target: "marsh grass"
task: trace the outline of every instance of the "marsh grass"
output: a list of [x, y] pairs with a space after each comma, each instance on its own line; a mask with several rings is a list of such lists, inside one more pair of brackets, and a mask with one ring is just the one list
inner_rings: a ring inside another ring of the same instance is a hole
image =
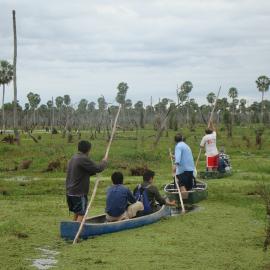
[[[22, 135], [22, 146], [0, 144], [0, 168], [5, 168], [26, 159], [33, 160], [29, 169], [12, 172], [0, 172], [0, 236], [1, 242], [0, 269], [31, 269], [31, 261], [41, 256], [36, 248], [45, 247], [61, 252], [56, 257], [58, 263], [55, 269], [191, 269], [197, 270], [238, 269], [263, 269], [270, 265], [269, 251], [263, 252], [263, 246], [265, 238], [265, 207], [261, 198], [256, 192], [258, 183], [270, 184], [270, 155], [269, 130], [265, 130], [262, 150], [255, 148], [255, 126], [249, 129], [235, 128], [233, 140], [227, 140], [225, 132], [219, 133], [219, 146], [224, 145], [226, 150], [231, 156], [234, 173], [230, 178], [208, 181], [209, 191], [209, 198], [200, 204], [203, 210], [185, 215], [169, 218], [150, 226], [93, 238], [73, 246], [59, 237], [59, 221], [73, 218], [68, 212], [65, 199], [65, 173], [61, 170], [42, 173], [50, 161], [60, 158], [64, 155], [69, 158], [76, 151], [77, 139], [75, 135], [73, 142], [69, 143], [58, 134], [51, 139], [49, 134], [42, 134], [42, 140], [37, 144]], [[104, 212], [106, 188], [110, 185], [110, 173], [117, 169], [123, 170], [126, 184], [132, 189], [141, 181], [141, 177], [129, 177], [129, 168], [144, 164], [156, 171], [156, 184], [161, 191], [165, 183], [171, 180], [171, 167], [168, 155], [168, 147], [173, 147], [173, 137], [175, 133], [170, 131], [167, 137], [162, 137], [156, 151], [152, 147], [154, 131], [148, 129], [139, 132], [137, 141], [120, 137], [134, 137], [135, 131], [118, 132], [118, 139], [114, 141], [110, 154], [110, 166], [101, 176], [101, 180], [90, 216]], [[101, 134], [93, 141], [92, 158], [97, 161], [102, 158], [106, 145], [106, 138]], [[187, 134], [187, 143], [191, 145], [196, 159], [198, 152], [198, 146], [203, 128], [197, 128], [195, 132], [190, 133], [185, 128], [182, 133]], [[246, 142], [242, 140], [243, 134], [250, 137], [251, 146], [247, 149]], [[205, 159], [202, 154], [199, 165], [200, 170], [204, 169]], [[89, 139], [89, 132], [82, 132], [82, 139]], [[93, 188], [95, 177], [91, 177], [91, 188]]]

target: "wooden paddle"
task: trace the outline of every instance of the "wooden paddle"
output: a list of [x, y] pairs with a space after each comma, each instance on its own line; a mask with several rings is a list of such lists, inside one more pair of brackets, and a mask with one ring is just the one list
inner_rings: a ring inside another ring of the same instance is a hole
[[[100, 179], [99, 175], [97, 175], [97, 179], [95, 183], [95, 184], [90, 201], [86, 210], [85, 214], [81, 223], [78, 231], [73, 241], [73, 244], [77, 243], [77, 241], [80, 235], [87, 217], [89, 211], [94, 200]], [[119, 115], [121, 109], [121, 105], [119, 105], [119, 108], [117, 114], [115, 118], [113, 129], [111, 134], [109, 142], [107, 146], [105, 154], [104, 159], [107, 159], [113, 138], [116, 130], [116, 126]]]
[[[219, 95], [221, 90], [221, 86], [220, 86], [215, 102], [214, 107], [212, 109], [208, 123], [208, 127], [207, 125], [208, 129], [210, 126], [210, 124], [212, 120], [213, 116], [216, 106]], [[199, 152], [195, 165], [195, 169], [197, 173], [197, 168], [200, 157], [202, 150], [201, 146]]]
[[[185, 213], [185, 209], [183, 201], [182, 196], [178, 182], [178, 180], [176, 174], [173, 175], [175, 183], [177, 188], [180, 201], [182, 209], [182, 213], [184, 214]], [[172, 169], [174, 166], [173, 158], [170, 147], [169, 150], [169, 152], [171, 160], [172, 165]]]

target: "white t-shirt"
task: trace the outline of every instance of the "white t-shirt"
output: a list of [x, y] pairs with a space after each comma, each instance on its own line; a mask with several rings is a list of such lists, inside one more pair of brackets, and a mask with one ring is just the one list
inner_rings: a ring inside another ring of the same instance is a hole
[[202, 140], [200, 144], [201, 147], [205, 147], [206, 156], [209, 157], [215, 156], [218, 155], [218, 151], [216, 145], [216, 133], [215, 130], [212, 134], [208, 134], [203, 137]]

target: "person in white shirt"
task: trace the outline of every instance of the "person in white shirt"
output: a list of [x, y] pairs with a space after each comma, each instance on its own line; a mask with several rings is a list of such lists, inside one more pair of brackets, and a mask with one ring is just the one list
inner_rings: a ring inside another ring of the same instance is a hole
[[205, 135], [202, 139], [200, 145], [201, 148], [205, 148], [206, 162], [207, 170], [210, 171], [217, 170], [218, 166], [218, 162], [219, 158], [218, 151], [216, 145], [216, 130], [211, 120], [209, 128], [208, 127], [205, 131]]

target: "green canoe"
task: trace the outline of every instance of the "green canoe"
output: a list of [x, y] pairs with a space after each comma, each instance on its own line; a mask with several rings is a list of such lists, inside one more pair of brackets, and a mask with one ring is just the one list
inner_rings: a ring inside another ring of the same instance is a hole
[[[197, 181], [197, 185], [192, 190], [185, 192], [187, 193], [182, 193], [182, 196], [184, 204], [191, 204], [189, 205], [195, 204], [201, 201], [206, 199], [208, 195], [207, 186], [207, 184], [201, 181]], [[165, 193], [170, 200], [177, 200], [175, 201], [179, 202], [179, 195], [174, 183], [170, 183], [170, 184], [165, 185], [164, 189]]]
[[224, 178], [232, 175], [232, 173], [233, 172], [229, 171], [223, 173], [218, 171], [203, 171], [198, 173], [198, 177], [201, 179], [215, 179]]

